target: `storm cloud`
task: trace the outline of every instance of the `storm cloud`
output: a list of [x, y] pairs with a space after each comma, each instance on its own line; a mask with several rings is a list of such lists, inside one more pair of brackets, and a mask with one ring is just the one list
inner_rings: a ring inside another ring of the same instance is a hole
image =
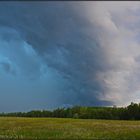
[[125, 105], [133, 101], [139, 102], [140, 97], [139, 95], [140, 87], [139, 89], [140, 75], [139, 69], [140, 59], [140, 42], [139, 38], [140, 34], [140, 14], [140, 2], [94, 2], [16, 2], [0, 3], [0, 86], [0, 111], [18, 111], [36, 109], [43, 109], [54, 108], [66, 105], [103, 106], [118, 105], [120, 106]]

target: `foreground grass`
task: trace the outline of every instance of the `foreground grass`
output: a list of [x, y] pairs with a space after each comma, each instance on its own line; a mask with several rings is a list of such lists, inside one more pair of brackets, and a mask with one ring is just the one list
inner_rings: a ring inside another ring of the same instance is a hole
[[91, 139], [120, 140], [140, 140], [140, 121], [123, 121], [103, 120], [91, 120], [71, 119], [67, 119], [47, 118], [26, 118], [6, 117], [0, 117], [0, 139], [11, 139], [9, 138], [16, 139]]

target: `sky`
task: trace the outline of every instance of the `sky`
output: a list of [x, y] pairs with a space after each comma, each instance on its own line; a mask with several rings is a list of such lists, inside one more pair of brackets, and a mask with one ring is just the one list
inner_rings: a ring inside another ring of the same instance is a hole
[[87, 1], [55, 2], [41, 2], [0, 2], [0, 112], [27, 111], [39, 109], [53, 109], [58, 107], [79, 105], [86, 106], [113, 106], [111, 105], [124, 106], [130, 104], [130, 102], [140, 102], [140, 2], [136, 1], [107, 1]]

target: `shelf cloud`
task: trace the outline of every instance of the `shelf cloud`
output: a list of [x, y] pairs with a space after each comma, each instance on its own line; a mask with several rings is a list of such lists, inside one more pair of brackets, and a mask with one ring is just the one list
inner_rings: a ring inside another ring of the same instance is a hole
[[50, 109], [67, 105], [100, 106], [109, 106], [116, 105], [121, 106], [129, 104], [131, 101], [136, 102], [140, 102], [140, 85], [139, 87], [140, 79], [140, 38], [140, 2], [98, 2], [94, 1], [88, 2], [80, 2], [73, 2], [7, 2], [0, 3], [0, 86], [0, 111], [21, 111], [35, 109]]

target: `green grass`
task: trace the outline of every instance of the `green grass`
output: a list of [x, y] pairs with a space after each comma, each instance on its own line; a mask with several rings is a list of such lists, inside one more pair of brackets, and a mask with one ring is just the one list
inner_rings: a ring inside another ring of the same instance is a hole
[[0, 139], [52, 139], [91, 139], [95, 140], [97, 139], [102, 140], [100, 139], [107, 140], [140, 140], [140, 121], [128, 121], [98, 120], [92, 120], [72, 119], [68, 119], [48, 118], [26, 118], [6, 117], [0, 117]]

